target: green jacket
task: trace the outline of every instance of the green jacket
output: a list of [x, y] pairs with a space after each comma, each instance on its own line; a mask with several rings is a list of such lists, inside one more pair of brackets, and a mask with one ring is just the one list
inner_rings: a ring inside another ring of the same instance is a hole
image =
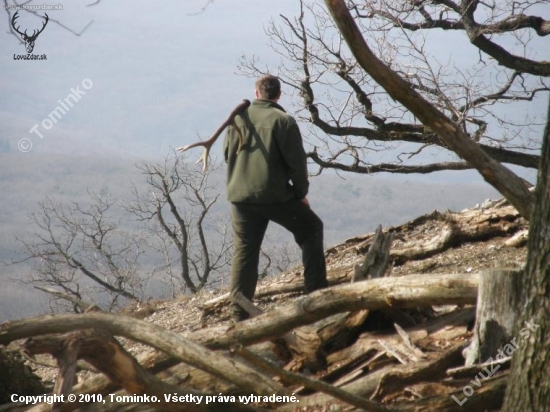
[[299, 128], [294, 118], [286, 113], [282, 107], [272, 101], [259, 99], [253, 101], [251, 105], [240, 115], [235, 118], [236, 124], [240, 129], [244, 138], [244, 144], [239, 154], [236, 154], [239, 142], [238, 134], [232, 126], [228, 127], [224, 142], [223, 150], [228, 169], [227, 174], [227, 197], [230, 202], [258, 203], [259, 204], [283, 202], [292, 199], [301, 199], [307, 196], [309, 186], [307, 168], [307, 160]]

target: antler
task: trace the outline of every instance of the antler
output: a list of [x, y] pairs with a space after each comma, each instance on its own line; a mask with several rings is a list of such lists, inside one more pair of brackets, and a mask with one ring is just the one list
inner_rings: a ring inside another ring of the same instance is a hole
[[33, 39], [35, 38], [43, 31], [49, 20], [49, 16], [45, 12], [45, 22], [43, 22], [43, 27], [37, 33], [35, 29], [32, 35], [30, 36], [27, 35], [27, 30], [23, 33], [18, 30], [20, 26], [16, 27], [15, 26], [15, 22], [18, 17], [18, 12], [17, 10], [12, 18], [12, 26], [16, 32], [22, 36], [23, 36], [28, 39]]
[[47, 13], [45, 13], [45, 22], [43, 24], [42, 30], [41, 28], [36, 34], [33, 31], [33, 36], [31, 37], [36, 37], [43, 31], [49, 20]]
[[25, 33], [20, 32], [19, 30], [19, 26], [17, 27], [15, 27], [15, 20], [16, 20], [18, 16], [18, 12], [17, 10], [12, 18], [12, 26], [16, 32], [22, 36], [27, 36], [25, 30]]
[[209, 152], [211, 147], [226, 127], [230, 125], [234, 126], [239, 136], [239, 145], [237, 150], [237, 154], [239, 153], [244, 143], [244, 138], [240, 129], [236, 126], [235, 117], [250, 105], [250, 100], [245, 99], [240, 104], [236, 106], [222, 124], [208, 140], [194, 143], [186, 146], [177, 148], [177, 151], [183, 152], [194, 147], [201, 146], [205, 147], [202, 155], [196, 163], [203, 162], [203, 166], [202, 171], [205, 172], [207, 168]]

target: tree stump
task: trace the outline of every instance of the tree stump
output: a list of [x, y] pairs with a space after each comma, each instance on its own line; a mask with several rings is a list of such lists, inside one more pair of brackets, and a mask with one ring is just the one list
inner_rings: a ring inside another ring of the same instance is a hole
[[470, 366], [478, 362], [484, 362], [498, 354], [498, 350], [511, 342], [513, 331], [518, 310], [517, 293], [514, 291], [521, 287], [522, 271], [509, 269], [494, 269], [480, 272], [479, 279], [478, 296], [474, 334], [471, 345], [464, 350], [465, 365]]

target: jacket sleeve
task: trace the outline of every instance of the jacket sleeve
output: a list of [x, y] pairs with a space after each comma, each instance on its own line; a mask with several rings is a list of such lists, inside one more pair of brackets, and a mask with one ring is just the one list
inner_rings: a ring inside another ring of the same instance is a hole
[[308, 193], [309, 184], [307, 166], [307, 157], [303, 145], [302, 137], [298, 126], [295, 120], [289, 116], [289, 121], [286, 126], [281, 132], [278, 137], [278, 143], [283, 158], [288, 167], [290, 179], [293, 185], [293, 189], [298, 199], [302, 199], [306, 197]]

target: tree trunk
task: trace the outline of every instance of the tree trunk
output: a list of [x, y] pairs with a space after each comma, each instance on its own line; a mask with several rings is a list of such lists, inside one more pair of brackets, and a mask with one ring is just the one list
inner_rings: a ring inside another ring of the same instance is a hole
[[[545, 132], [540, 165], [537, 179], [536, 202], [531, 222], [528, 244], [528, 256], [523, 283], [524, 287], [517, 290], [518, 298], [522, 303], [519, 309], [520, 315], [516, 325], [516, 332], [521, 335], [520, 347], [513, 355], [510, 379], [513, 384], [507, 387], [503, 411], [509, 412], [522, 411], [541, 411], [546, 410], [550, 404], [550, 380], [547, 375], [550, 368], [550, 340], [548, 336], [550, 325], [550, 259], [550, 104]], [[526, 328], [525, 321], [529, 322], [533, 329]]]
[[485, 180], [503, 194], [525, 219], [530, 219], [533, 203], [533, 197], [521, 179], [511, 171], [493, 159], [485, 152], [457, 125], [448, 118], [433, 105], [425, 99], [394, 71], [387, 66], [372, 53], [343, 0], [325, 0], [328, 9], [340, 31], [358, 63], [392, 98], [398, 101], [409, 110], [426, 126], [435, 132], [447, 147], [478, 170]]
[[497, 351], [511, 342], [514, 327], [517, 316], [518, 305], [516, 291], [520, 288], [522, 279], [522, 271], [496, 269], [481, 272], [479, 278], [478, 297], [475, 327], [471, 345], [464, 352], [466, 366], [470, 366], [477, 362], [485, 362], [490, 358], [494, 358], [498, 355]]

